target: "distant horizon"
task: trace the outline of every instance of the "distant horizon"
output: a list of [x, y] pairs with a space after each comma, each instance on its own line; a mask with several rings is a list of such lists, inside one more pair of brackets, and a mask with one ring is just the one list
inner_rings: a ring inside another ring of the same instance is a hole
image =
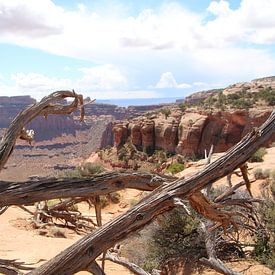
[[[184, 97], [165, 97], [163, 98], [123, 98], [117, 99], [119, 98], [102, 99], [98, 98], [99, 99], [95, 99], [95, 103], [102, 104], [107, 104], [116, 105], [120, 107], [138, 106], [153, 105], [176, 103], [176, 100], [182, 99], [183, 101]], [[22, 97], [29, 97], [37, 101], [40, 101], [30, 96], [32, 95], [23, 95], [5, 96], [1, 96], [0, 94], [0, 98], [3, 97], [13, 98]]]

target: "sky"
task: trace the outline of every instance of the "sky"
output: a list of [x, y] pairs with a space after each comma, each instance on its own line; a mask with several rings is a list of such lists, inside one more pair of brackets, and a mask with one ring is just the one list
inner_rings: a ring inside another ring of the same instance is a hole
[[98, 99], [183, 97], [195, 91], [226, 87], [231, 84], [250, 80], [261, 77], [275, 75], [275, 0], [234, 0], [230, 1], [188, 0], [177, 1], [137, 0], [18, 0], [0, 0], [0, 96], [30, 95], [38, 100], [55, 90], [74, 89], [85, 96]]

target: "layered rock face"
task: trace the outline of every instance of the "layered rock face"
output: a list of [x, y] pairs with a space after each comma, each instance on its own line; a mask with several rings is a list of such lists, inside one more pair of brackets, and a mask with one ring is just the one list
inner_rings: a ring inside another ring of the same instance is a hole
[[[143, 117], [134, 120], [129, 123], [122, 123], [116, 124], [113, 128], [114, 142], [115, 146], [120, 146], [125, 143], [128, 138], [139, 150], [149, 151], [161, 149], [170, 153], [176, 153], [188, 156], [203, 156], [205, 148], [208, 151], [213, 143], [215, 152], [222, 152], [227, 150], [241, 140], [244, 135], [254, 127], [260, 126], [267, 118], [271, 112], [270, 110], [264, 111], [250, 110], [252, 111], [238, 110], [239, 111], [209, 113], [197, 112], [191, 111], [187, 112], [180, 117], [176, 116], [171, 116], [166, 119], [160, 116], [156, 118], [150, 119]], [[275, 140], [275, 136], [273, 136], [273, 141]]]

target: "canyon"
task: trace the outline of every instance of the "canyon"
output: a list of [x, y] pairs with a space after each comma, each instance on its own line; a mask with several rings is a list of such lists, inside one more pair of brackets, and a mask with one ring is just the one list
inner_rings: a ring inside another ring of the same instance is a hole
[[[34, 130], [35, 134], [34, 140], [31, 145], [21, 140], [17, 140], [15, 150], [1, 174], [2, 180], [25, 180], [29, 177], [34, 177], [38, 175], [44, 177], [57, 176], [64, 170], [72, 169], [77, 166], [94, 152], [99, 149], [113, 144], [113, 135], [111, 130], [115, 121], [129, 119], [140, 115], [146, 112], [161, 107], [158, 105], [121, 107], [109, 104], [99, 104], [95, 103], [89, 104], [90, 99], [85, 99], [85, 119], [83, 123], [79, 121], [80, 112], [76, 112], [69, 116], [63, 115], [54, 116], [50, 115], [46, 119], [43, 117], [36, 117], [26, 128]], [[29, 96], [4, 97], [0, 96], [0, 138], [17, 114], [23, 110], [28, 106], [33, 104], [37, 101]]]
[[[195, 93], [185, 98], [184, 103], [189, 105], [182, 108], [180, 101], [172, 104], [120, 107], [112, 104], [94, 103], [90, 104], [90, 98], [85, 99], [85, 122], [79, 122], [80, 112], [67, 116], [62, 115], [36, 118], [26, 127], [35, 131], [35, 139], [31, 146], [19, 140], [14, 153], [2, 173], [3, 180], [24, 180], [31, 175], [52, 176], [66, 169], [70, 169], [76, 166], [98, 149], [115, 146], [119, 148], [129, 141], [139, 150], [150, 154], [157, 150], [162, 150], [171, 154], [178, 154], [190, 157], [202, 157], [205, 150], [209, 151], [213, 144], [215, 153], [226, 151], [236, 143], [253, 128], [258, 126], [264, 122], [274, 108], [263, 103], [262, 98], [259, 104], [250, 108], [241, 109], [228, 107], [224, 110], [211, 106], [208, 110], [205, 106], [198, 108], [198, 105], [207, 99], [223, 93], [224, 95], [248, 93], [248, 97], [257, 93], [261, 94], [267, 89], [274, 93], [275, 85], [275, 77], [267, 77], [249, 82], [237, 83], [224, 88]], [[0, 97], [0, 138], [15, 116], [29, 105], [34, 104], [35, 100], [29, 96], [17, 96], [13, 97]], [[169, 116], [161, 111], [169, 108]], [[18, 173], [11, 172], [16, 166]], [[274, 134], [270, 142], [275, 140]]]

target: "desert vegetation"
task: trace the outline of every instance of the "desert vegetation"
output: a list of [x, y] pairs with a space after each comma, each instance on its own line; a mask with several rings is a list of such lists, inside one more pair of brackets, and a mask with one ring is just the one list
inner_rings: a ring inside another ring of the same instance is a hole
[[226, 94], [222, 91], [218, 92], [217, 94], [211, 95], [199, 103], [198, 105], [204, 109], [211, 109], [215, 108], [223, 110], [230, 109], [230, 108], [235, 109], [249, 109], [254, 107], [258, 105], [261, 106], [267, 105], [268, 106], [275, 106], [275, 90], [270, 87], [266, 88], [256, 92], [251, 92], [245, 89], [240, 92]]

